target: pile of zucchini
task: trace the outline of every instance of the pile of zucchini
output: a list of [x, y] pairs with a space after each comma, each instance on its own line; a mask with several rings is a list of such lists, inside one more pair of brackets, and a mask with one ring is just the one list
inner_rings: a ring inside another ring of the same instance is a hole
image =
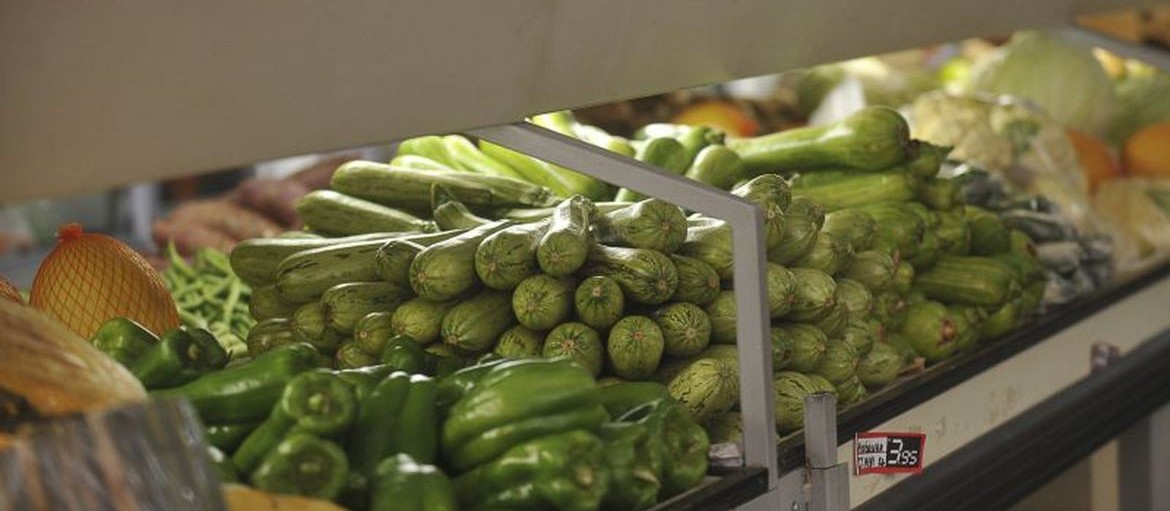
[[[658, 380], [718, 442], [738, 440], [738, 378], [731, 228], [723, 221], [694, 214], [632, 190], [619, 189], [497, 146], [449, 134], [406, 140], [391, 163], [350, 162], [337, 169], [329, 190], [307, 195], [299, 209], [310, 232], [243, 242], [231, 254], [232, 268], [254, 290], [249, 308], [259, 322], [247, 338], [252, 355], [292, 342], [309, 342], [341, 368], [386, 363], [386, 340], [401, 333], [415, 340], [429, 356], [457, 367], [488, 353], [504, 357], [569, 356], [605, 384], [628, 380]], [[1035, 308], [1046, 284], [1029, 238], [994, 215], [964, 205], [955, 182], [937, 175], [948, 150], [910, 139], [905, 121], [893, 110], [870, 107], [834, 125], [791, 130], [752, 139], [727, 140], [715, 129], [668, 125], [649, 125], [632, 141], [577, 123], [566, 112], [536, 117], [536, 123], [736, 194], [762, 207], [766, 218], [767, 276], [779, 431], [788, 433], [800, 426], [804, 395], [820, 390], [835, 392], [846, 405], [893, 381], [919, 358], [932, 364], [1017, 328]]]

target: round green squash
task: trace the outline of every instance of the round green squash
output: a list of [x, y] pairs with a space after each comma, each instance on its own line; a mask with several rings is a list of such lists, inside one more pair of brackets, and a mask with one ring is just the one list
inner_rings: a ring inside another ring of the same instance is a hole
[[704, 423], [730, 411], [738, 401], [738, 383], [736, 373], [722, 361], [712, 358], [699, 358], [670, 373], [672, 375], [664, 382], [670, 395], [682, 405], [696, 422]]
[[856, 374], [856, 370], [859, 360], [858, 354], [852, 345], [840, 340], [832, 340], [829, 344], [814, 373], [819, 375], [834, 384], [839, 384], [852, 377]]
[[854, 256], [854, 249], [849, 245], [848, 241], [834, 234], [822, 231], [818, 236], [811, 249], [802, 257], [793, 262], [793, 266], [818, 269], [830, 275], [835, 275], [849, 267]]
[[953, 318], [945, 306], [937, 302], [926, 300], [909, 305], [906, 312], [906, 317], [901, 329], [901, 333], [906, 336], [916, 353], [932, 363], [944, 360], [955, 354], [957, 347], [956, 341], [959, 333]]
[[527, 278], [520, 282], [512, 293], [512, 308], [520, 324], [533, 330], [546, 331], [566, 320], [573, 313], [575, 284], [569, 277], [557, 278], [539, 274]]
[[898, 261], [887, 251], [874, 249], [856, 253], [850, 265], [837, 275], [838, 277], [852, 280], [860, 283], [873, 293], [885, 291], [891, 288], [894, 276], [898, 266]]
[[860, 361], [857, 368], [857, 376], [861, 383], [870, 388], [880, 388], [894, 381], [904, 365], [903, 356], [893, 347], [886, 343], [877, 343]]
[[574, 295], [574, 304], [579, 320], [589, 326], [600, 331], [606, 331], [621, 318], [625, 307], [624, 295], [620, 287], [613, 279], [603, 276], [595, 276], [584, 279], [577, 288]]
[[545, 338], [541, 353], [546, 358], [565, 356], [578, 362], [595, 377], [601, 374], [603, 363], [603, 351], [605, 351], [597, 331], [582, 323], [576, 322], [568, 322], [557, 326], [551, 330]]
[[773, 319], [782, 317], [790, 312], [796, 300], [798, 282], [792, 271], [780, 265], [768, 262], [766, 266], [766, 279], [769, 314]]
[[737, 328], [736, 311], [734, 291], [728, 290], [719, 293], [715, 300], [704, 308], [709, 318], [711, 326], [711, 342], [718, 344], [735, 344]]
[[678, 285], [670, 300], [677, 302], [687, 302], [702, 306], [706, 305], [713, 301], [721, 289], [719, 274], [708, 264], [696, 258], [673, 254], [669, 257], [674, 262], [678, 276]]
[[828, 346], [828, 337], [816, 326], [805, 324], [794, 323], [774, 326], [772, 333], [782, 335], [787, 348], [788, 362], [784, 368], [804, 373], [811, 372], [815, 370]]
[[662, 331], [654, 321], [645, 316], [634, 315], [625, 317], [618, 321], [609, 332], [606, 350], [611, 371], [620, 378], [635, 380], [644, 379], [652, 375], [657, 368], [664, 352], [665, 343]]
[[700, 307], [690, 303], [681, 302], [670, 304], [657, 310], [652, 317], [661, 330], [664, 341], [664, 355], [681, 358], [696, 355], [706, 348], [710, 341], [711, 331], [711, 324], [706, 312]]
[[786, 319], [792, 321], [815, 321], [831, 313], [836, 301], [836, 284], [832, 277], [820, 270], [807, 268], [794, 268], [790, 270], [797, 279], [796, 298]]
[[868, 395], [867, 389], [856, 376], [853, 376], [843, 382], [836, 384], [836, 390], [839, 397], [839, 406], [848, 406], [861, 401], [865, 399]]
[[859, 282], [848, 278], [836, 278], [837, 290], [836, 299], [844, 305], [852, 317], [862, 317], [870, 315], [873, 311], [874, 307], [874, 298], [869, 289]]
[[814, 322], [813, 323], [831, 338], [836, 338], [841, 336], [849, 322], [850, 316], [848, 311], [844, 304], [840, 302], [836, 302], [828, 311], [829, 312]]
[[493, 354], [506, 358], [525, 358], [542, 356], [543, 336], [538, 332], [532, 330], [522, 325], [516, 325], [500, 335], [493, 350]]
[[872, 319], [867, 319], [855, 320], [851, 319], [840, 338], [845, 342], [853, 346], [859, 356], [863, 356], [868, 353], [873, 346], [883, 340], [885, 334], [884, 329], [880, 322]]
[[775, 416], [776, 427], [781, 434], [787, 434], [802, 428], [804, 419], [805, 398], [812, 394], [815, 386], [806, 375], [788, 371], [783, 371], [776, 374], [773, 381]]
[[868, 250], [872, 245], [878, 230], [875, 220], [869, 215], [862, 211], [851, 209], [845, 209], [826, 214], [822, 231], [833, 235], [845, 240], [857, 251]]

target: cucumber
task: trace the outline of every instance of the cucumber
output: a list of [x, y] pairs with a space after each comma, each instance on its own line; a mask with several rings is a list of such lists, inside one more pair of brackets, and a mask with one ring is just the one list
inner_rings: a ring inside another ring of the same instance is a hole
[[685, 174], [686, 177], [692, 180], [708, 184], [716, 188], [727, 190], [744, 178], [746, 171], [740, 155], [733, 150], [723, 145], [710, 145], [700, 150], [693, 159]]
[[734, 275], [734, 255], [732, 245], [732, 233], [730, 228], [724, 221], [708, 218], [698, 218], [688, 220], [689, 227], [687, 231], [685, 242], [679, 250], [679, 254], [698, 259], [706, 263], [713, 268], [722, 280], [730, 281]]
[[605, 214], [598, 217], [595, 228], [599, 241], [607, 244], [654, 250], [666, 253], [673, 253], [683, 244], [687, 237], [687, 220], [681, 209], [674, 205], [658, 199], [645, 199], [626, 208]]
[[279, 293], [274, 285], [267, 285], [259, 287], [253, 288], [249, 301], [249, 311], [252, 317], [258, 321], [261, 321], [272, 318], [284, 318], [291, 317], [297, 309], [296, 305], [290, 304], [281, 300]]
[[443, 143], [442, 136], [428, 135], [403, 140], [397, 145], [396, 157], [411, 156], [423, 157], [449, 168], [463, 170], [456, 163], [454, 158]]
[[682, 302], [670, 304], [655, 311], [651, 317], [658, 326], [662, 334], [664, 345], [663, 353], [668, 356], [679, 358], [696, 355], [704, 350], [710, 342], [711, 330], [710, 319], [702, 308], [694, 304]]
[[431, 245], [418, 254], [411, 263], [409, 271], [410, 285], [418, 296], [435, 301], [444, 301], [452, 299], [473, 288], [479, 283], [475, 267], [476, 251], [483, 240], [492, 234], [513, 224], [509, 221], [498, 221], [468, 231], [453, 238]]
[[912, 175], [897, 171], [887, 171], [874, 173], [845, 175], [831, 181], [812, 184], [812, 180], [805, 180], [798, 176], [792, 183], [792, 193], [794, 197], [803, 197], [816, 201], [829, 211], [834, 211], [882, 203], [898, 203], [913, 200], [919, 195], [920, 184]]
[[610, 329], [606, 346], [606, 352], [610, 368], [615, 375], [624, 379], [637, 380], [648, 378], [657, 368], [663, 354], [665, 342], [662, 331], [654, 321], [644, 316], [633, 315], [621, 319]]
[[380, 355], [388, 340], [395, 335], [392, 326], [392, 318], [394, 313], [381, 311], [367, 314], [357, 321], [353, 330], [353, 342], [363, 351], [372, 355]]
[[696, 305], [703, 306], [708, 304], [715, 299], [721, 289], [719, 276], [710, 265], [698, 259], [671, 253], [670, 258], [674, 263], [678, 277], [678, 285], [675, 292], [671, 297], [671, 301], [692, 303]]
[[595, 276], [584, 279], [579, 285], [574, 293], [574, 306], [579, 320], [589, 326], [600, 331], [607, 331], [622, 315], [625, 305], [624, 296], [620, 287], [613, 279], [603, 276]]
[[613, 152], [629, 157], [633, 157], [636, 153], [636, 151], [629, 141], [621, 137], [611, 135], [598, 127], [577, 123], [572, 126], [573, 133], [580, 139]]
[[404, 285], [409, 285], [409, 269], [415, 257], [427, 247], [465, 233], [467, 230], [451, 230], [438, 233], [417, 235], [387, 241], [377, 249], [374, 260], [376, 274], [383, 280]]
[[436, 302], [416, 297], [401, 304], [394, 312], [391, 318], [391, 330], [393, 334], [409, 336], [421, 345], [428, 345], [439, 339], [442, 322], [445, 315], [454, 306], [456, 302]]
[[601, 275], [610, 277], [621, 287], [624, 296], [632, 302], [647, 305], [656, 305], [666, 302], [676, 291], [678, 283], [678, 276], [673, 262], [665, 255], [653, 250], [630, 248], [609, 247], [602, 245], [596, 245], [591, 249], [588, 259], [586, 271], [587, 276]]
[[869, 250], [862, 252], [856, 253], [850, 265], [837, 276], [841, 278], [859, 282], [872, 292], [886, 291], [890, 288], [899, 265], [889, 253], [879, 250]]
[[589, 236], [590, 220], [596, 210], [592, 202], [583, 196], [577, 195], [559, 204], [552, 212], [548, 229], [537, 245], [537, 261], [541, 271], [552, 276], [567, 276], [579, 270], [586, 260], [589, 249]]
[[258, 322], [249, 332], [246, 341], [248, 355], [253, 358], [280, 346], [299, 342], [291, 326], [291, 322], [285, 318], [273, 318]]
[[785, 211], [789, 208], [791, 201], [791, 192], [786, 181], [777, 174], [764, 174], [732, 189], [730, 193], [744, 198], [760, 207], [764, 214], [766, 247], [770, 250], [780, 245], [783, 240], [785, 232]]
[[432, 221], [423, 220], [403, 211], [329, 190], [319, 190], [308, 193], [299, 200], [296, 205], [297, 213], [307, 226], [316, 232], [337, 236], [384, 232], [401, 232], [405, 231], [432, 232], [438, 230]]
[[[649, 139], [637, 147], [634, 158], [639, 161], [662, 169], [674, 174], [681, 175], [685, 173], [690, 162], [687, 150], [681, 143], [673, 138], [664, 137]], [[645, 194], [626, 188], [620, 188], [616, 194], [615, 201], [635, 201], [645, 199]]]
[[585, 324], [577, 322], [570, 322], [559, 325], [548, 333], [545, 338], [541, 353], [545, 358], [560, 357], [567, 357], [577, 362], [596, 378], [601, 372], [603, 364], [603, 354], [605, 350], [597, 332]]
[[319, 237], [305, 238], [260, 238], [245, 240], [236, 245], [231, 251], [230, 260], [233, 272], [244, 282], [254, 288], [274, 283], [278, 264], [287, 257], [300, 252], [354, 242], [391, 239], [418, 233], [372, 233], [340, 238], [323, 238]]
[[521, 325], [516, 325], [501, 334], [492, 352], [496, 355], [505, 358], [525, 358], [541, 356], [543, 345], [543, 336], [538, 332], [529, 329]]
[[818, 269], [830, 275], [835, 275], [843, 271], [851, 265], [854, 251], [848, 241], [834, 234], [822, 231], [817, 237], [811, 249], [802, 257], [796, 260], [793, 265], [800, 267]]
[[474, 262], [475, 272], [483, 283], [490, 288], [504, 291], [514, 289], [522, 280], [538, 272], [536, 253], [538, 243], [549, 227], [548, 221], [534, 223], [513, 225], [500, 230], [484, 238], [475, 252]]
[[470, 207], [520, 207], [529, 206], [542, 207], [551, 206], [556, 200], [549, 189], [516, 179], [464, 172], [452, 172], [412, 169], [365, 161], [350, 161], [340, 166], [332, 176], [330, 186], [338, 192], [377, 203], [408, 210], [430, 210], [432, 188], [438, 186], [443, 187], [457, 199]]
[[818, 327], [811, 325], [797, 323], [773, 325], [773, 336], [779, 336], [784, 339], [784, 344], [787, 350], [787, 363], [782, 367], [773, 367], [777, 371], [785, 369], [807, 373], [815, 370], [828, 346], [828, 338]]
[[736, 344], [737, 320], [734, 291], [721, 291], [713, 301], [704, 308], [709, 318], [711, 326], [711, 342], [715, 344]]
[[874, 219], [863, 211], [845, 209], [826, 214], [822, 232], [830, 234], [848, 242], [854, 251], [864, 251], [870, 249], [877, 234], [878, 228]]
[[471, 141], [460, 135], [447, 135], [442, 138], [442, 144], [453, 161], [457, 166], [471, 172], [479, 174], [523, 180], [523, 176], [512, 168], [482, 153]]
[[835, 123], [812, 127], [798, 128], [758, 137], [728, 140], [727, 145], [741, 156], [748, 171], [757, 174], [774, 171], [844, 167], [866, 170], [878, 170], [896, 165], [908, 160], [910, 146], [909, 128], [904, 118], [894, 110], [871, 105]]
[[326, 290], [336, 285], [349, 282], [367, 282], [379, 279], [376, 265], [375, 254], [381, 246], [388, 243], [384, 240], [350, 242], [299, 252], [281, 261], [276, 272], [275, 285], [281, 300], [293, 304], [302, 304], [315, 300]]
[[516, 323], [511, 304], [511, 297], [508, 293], [491, 290], [484, 290], [461, 302], [452, 307], [443, 318], [441, 328], [441, 337], [444, 342], [466, 353], [481, 353], [489, 350], [501, 334]]
[[790, 321], [816, 321], [832, 313], [836, 302], [836, 282], [827, 274], [820, 270], [804, 268], [793, 268], [791, 270], [797, 280], [797, 288], [796, 299], [787, 317]]
[[520, 324], [533, 330], [546, 331], [566, 320], [573, 312], [574, 302], [575, 282], [570, 278], [558, 278], [541, 274], [524, 279], [515, 289], [512, 295], [512, 309]]
[[392, 312], [400, 305], [411, 297], [410, 288], [387, 282], [355, 282], [336, 285], [322, 294], [321, 301], [325, 318], [329, 328], [342, 333], [350, 334], [359, 319], [372, 312]]

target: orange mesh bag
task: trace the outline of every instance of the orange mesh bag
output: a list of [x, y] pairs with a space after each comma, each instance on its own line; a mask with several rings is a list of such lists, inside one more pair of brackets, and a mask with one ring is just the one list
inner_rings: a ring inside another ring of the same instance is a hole
[[10, 299], [20, 303], [24, 303], [18, 289], [12, 284], [0, 276], [0, 298]]
[[79, 223], [64, 225], [58, 232], [58, 244], [38, 269], [30, 293], [30, 304], [44, 311], [84, 338], [89, 339], [105, 321], [115, 317], [127, 317], [138, 322], [159, 335], [179, 326], [177, 307], [159, 275], [142, 256], [126, 245], [109, 236], [83, 232]]

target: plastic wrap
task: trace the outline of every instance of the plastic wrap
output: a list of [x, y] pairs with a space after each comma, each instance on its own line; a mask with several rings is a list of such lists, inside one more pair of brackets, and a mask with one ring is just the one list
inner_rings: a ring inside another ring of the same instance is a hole
[[185, 402], [155, 401], [147, 404], [135, 404], [20, 425], [9, 446], [0, 450], [0, 508], [27, 511], [113, 510], [166, 511], [198, 510], [217, 511], [226, 509], [218, 479], [209, 462], [200, 424], [193, 410]]
[[1139, 179], [1123, 179], [1104, 183], [1094, 197], [1094, 206], [1114, 234], [1114, 248], [1119, 276], [1130, 276], [1143, 272], [1170, 258], [1170, 184]]

